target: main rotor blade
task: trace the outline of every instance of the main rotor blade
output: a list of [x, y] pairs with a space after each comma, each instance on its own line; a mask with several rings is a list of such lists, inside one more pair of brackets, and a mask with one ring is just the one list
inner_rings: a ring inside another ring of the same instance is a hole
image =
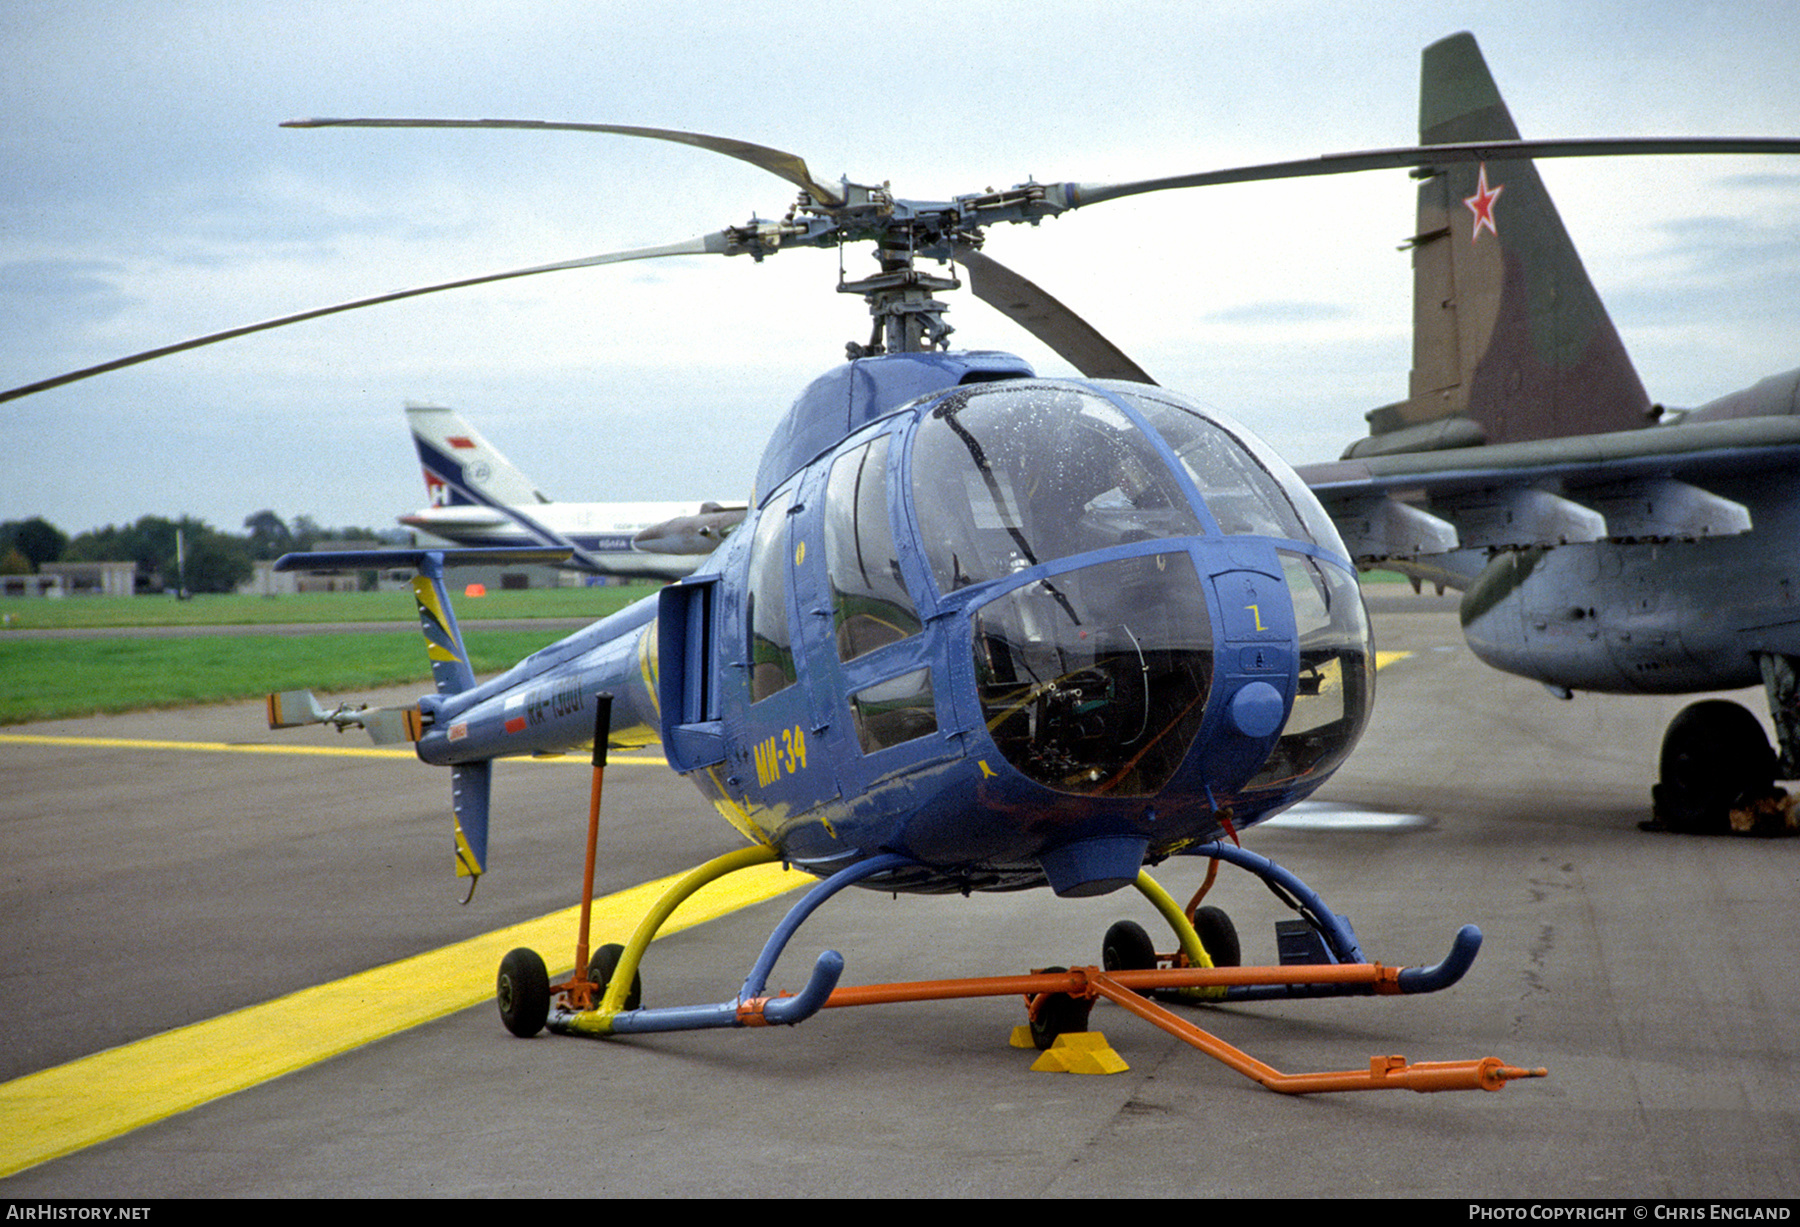
[[1009, 317], [1089, 378], [1119, 379], [1151, 384], [1156, 382], [1134, 362], [1078, 315], [1036, 284], [969, 245], [961, 242], [954, 244], [954, 259], [968, 270], [970, 287], [975, 296]]
[[0, 392], [1, 403], [151, 360], [230, 339], [351, 310], [444, 291], [544, 273], [668, 256], [699, 254], [727, 254], [729, 235], [721, 231], [670, 245], [616, 252], [401, 290], [301, 312], [204, 335]]
[[797, 155], [731, 138], [666, 129], [570, 122], [486, 119], [472, 120], [436, 119], [314, 118], [283, 122], [282, 128], [350, 127], [427, 128], [470, 128], [578, 131], [620, 135], [682, 143], [718, 153], [755, 165], [801, 188], [822, 205], [836, 206], [845, 203], [842, 193], [814, 181], [803, 159]]
[[1349, 173], [1459, 162], [1632, 155], [1755, 154], [1800, 154], [1800, 138], [1666, 138], [1624, 138], [1527, 140], [1418, 146], [1325, 155], [1319, 157], [1109, 185], [1063, 183], [1069, 208], [1160, 190]]

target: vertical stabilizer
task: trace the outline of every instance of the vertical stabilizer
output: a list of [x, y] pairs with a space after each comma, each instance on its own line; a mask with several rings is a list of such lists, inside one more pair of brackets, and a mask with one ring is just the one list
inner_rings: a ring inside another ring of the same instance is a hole
[[441, 696], [460, 693], [474, 686], [474, 676], [444, 580], [443, 554], [426, 554], [418, 565], [419, 572], [412, 581], [412, 588], [436, 688]]
[[[1653, 420], [1649, 399], [1531, 161], [1514, 160], [1453, 164], [1421, 170], [1415, 251], [1414, 354], [1408, 400], [1370, 413], [1372, 435], [1395, 437], [1366, 441], [1355, 450], [1410, 450], [1406, 440], [1440, 438], [1497, 443], [1638, 428]], [[1520, 138], [1473, 37], [1464, 32], [1433, 44], [1423, 52], [1419, 141], [1427, 145]]]
[[521, 471], [472, 427], [458, 412], [441, 406], [408, 404], [405, 409], [422, 465], [430, 506], [494, 505], [523, 506], [550, 502]]
[[456, 876], [477, 879], [484, 873], [487, 853], [492, 764], [491, 759], [452, 765], [452, 798], [455, 827]]

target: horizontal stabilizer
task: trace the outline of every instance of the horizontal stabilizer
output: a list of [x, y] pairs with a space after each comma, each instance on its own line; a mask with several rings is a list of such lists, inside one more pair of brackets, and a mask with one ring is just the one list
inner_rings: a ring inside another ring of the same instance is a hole
[[1344, 450], [1343, 459], [1475, 447], [1487, 443], [1486, 433], [1479, 424], [1466, 417], [1449, 416], [1398, 428], [1355, 441]]
[[363, 724], [373, 743], [377, 745], [416, 743], [422, 735], [422, 718], [417, 706], [410, 706], [402, 708], [379, 708], [366, 713]]
[[[449, 523], [460, 529], [487, 528], [498, 528], [512, 523], [511, 518], [497, 510], [492, 511], [472, 506], [459, 506], [452, 509], [435, 508], [398, 517], [397, 522], [408, 527], [432, 531]], [[434, 535], [444, 535], [440, 532]]]

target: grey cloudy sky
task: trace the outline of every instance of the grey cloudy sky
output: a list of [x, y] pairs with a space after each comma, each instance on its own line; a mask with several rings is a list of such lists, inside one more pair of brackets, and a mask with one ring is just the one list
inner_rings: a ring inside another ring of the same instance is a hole
[[[0, 159], [0, 387], [204, 332], [388, 289], [688, 237], [787, 209], [792, 189], [756, 169], [688, 148], [573, 133], [280, 130], [279, 121], [305, 115], [491, 116], [636, 124], [728, 135], [801, 153], [821, 180], [891, 181], [897, 194], [931, 199], [1027, 179], [1113, 181], [1413, 141], [1419, 49], [1449, 32], [1474, 31], [1525, 135], [1800, 135], [1799, 22], [1786, 3], [1129, 3], [684, 4], [103, 2], [22, 0], [0, 7]], [[199, 351], [0, 406], [11, 462], [0, 477], [0, 520], [40, 514], [72, 532], [151, 514], [194, 514], [228, 530], [262, 507], [335, 524], [382, 525], [424, 501], [400, 406], [418, 398], [459, 406], [552, 496], [569, 499], [743, 497], [770, 425], [803, 384], [869, 331], [862, 301], [836, 293], [833, 255], [800, 250], [763, 263], [702, 257], [553, 275], [353, 313]], [[1331, 457], [1362, 430], [1361, 413], [1404, 396], [1409, 361], [1411, 180], [1390, 173], [1160, 194], [990, 234], [989, 252], [1070, 303], [1162, 382], [1236, 415], [1297, 462]], [[1751, 157], [1547, 164], [1544, 174], [1654, 398], [1693, 404], [1797, 363], [1800, 167]], [[951, 314], [959, 344], [1020, 352], [1048, 374], [1068, 369], [966, 293]]]

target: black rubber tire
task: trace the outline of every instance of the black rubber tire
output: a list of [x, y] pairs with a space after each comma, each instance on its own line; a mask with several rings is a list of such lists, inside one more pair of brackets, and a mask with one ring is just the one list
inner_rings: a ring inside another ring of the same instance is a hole
[[1193, 921], [1198, 937], [1216, 967], [1241, 967], [1241, 945], [1235, 925], [1222, 909], [1209, 905], [1197, 908]]
[[[1040, 1050], [1049, 1050], [1060, 1035], [1086, 1031], [1093, 1001], [1063, 993], [1042, 994], [1035, 1002], [1029, 1022], [1030, 1030], [1035, 1047]], [[1059, 966], [1045, 969], [1053, 973], [1067, 971]]]
[[509, 952], [501, 963], [496, 982], [496, 1000], [503, 1023], [512, 1034], [521, 1038], [532, 1038], [543, 1029], [547, 1020], [550, 1002], [549, 979], [544, 961], [534, 950], [519, 947]]
[[1157, 952], [1150, 937], [1141, 925], [1132, 920], [1119, 920], [1109, 927], [1103, 940], [1102, 959], [1103, 968], [1108, 971], [1152, 970], [1158, 966]]
[[[595, 1000], [596, 1005], [604, 998], [612, 976], [624, 954], [624, 947], [616, 943], [609, 943], [598, 948], [591, 957], [587, 968], [588, 980], [596, 986], [597, 992]], [[622, 1009], [631, 1010], [639, 1008], [642, 1002], [641, 972], [634, 970], [631, 988], [622, 1005]]]
[[1691, 831], [1728, 831], [1730, 810], [1773, 794], [1777, 760], [1759, 720], [1743, 706], [1728, 700], [1711, 699], [1688, 705], [1672, 720], [1664, 735], [1659, 763], [1660, 786], [1655, 791], [1659, 819], [1668, 829]]

